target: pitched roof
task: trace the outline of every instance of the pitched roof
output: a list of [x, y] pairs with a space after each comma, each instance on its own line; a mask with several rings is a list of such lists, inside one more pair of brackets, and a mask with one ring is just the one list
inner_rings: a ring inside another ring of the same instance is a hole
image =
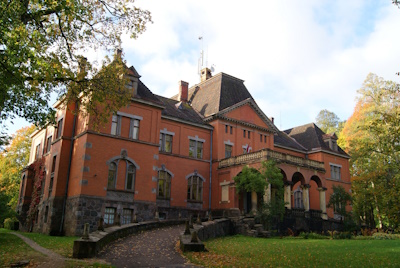
[[348, 157], [348, 154], [346, 153], [338, 146], [338, 151], [335, 151], [330, 148], [328, 144], [325, 143], [323, 137], [327, 135], [317, 126], [313, 123], [308, 124], [292, 128], [284, 131], [288, 135], [293, 138], [303, 146], [309, 151], [319, 149], [332, 152], [341, 154]]
[[137, 92], [133, 99], [137, 99], [146, 101], [152, 103], [156, 105], [163, 105], [163, 102], [154, 94], [148, 89], [146, 85], [139, 80]]
[[157, 96], [162, 102], [165, 107], [162, 111], [162, 115], [171, 117], [182, 120], [188, 122], [202, 125], [206, 126], [210, 126], [208, 123], [204, 122], [202, 116], [197, 113], [191, 106], [186, 103], [180, 102], [176, 100], [171, 99], [160, 96]]
[[302, 151], [304, 152], [308, 150], [293, 138], [286, 134], [285, 132], [281, 131], [277, 131], [275, 135], [274, 136], [274, 145], [279, 145], [284, 147]]
[[[188, 98], [193, 108], [205, 117], [210, 116], [238, 103], [249, 98], [253, 99], [251, 95], [243, 83], [244, 81], [224, 73], [220, 73], [208, 79], [189, 89], [189, 94]], [[177, 94], [171, 98], [173, 99], [177, 99]]]

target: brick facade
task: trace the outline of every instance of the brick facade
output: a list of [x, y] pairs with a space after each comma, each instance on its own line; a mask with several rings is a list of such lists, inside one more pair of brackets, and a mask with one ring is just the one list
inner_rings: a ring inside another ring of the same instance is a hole
[[[248, 194], [236, 195], [233, 179], [245, 165], [260, 167], [261, 161], [273, 158], [278, 162], [288, 186], [287, 190], [288, 208], [294, 207], [293, 191], [301, 186], [304, 191], [304, 201], [308, 209], [320, 210], [328, 217], [334, 217], [333, 211], [325, 209], [333, 185], [342, 185], [349, 191], [350, 183], [348, 156], [341, 149], [337, 151], [320, 142], [318, 148], [308, 148], [306, 143], [299, 142], [288, 132], [282, 132], [275, 127], [272, 120], [265, 116], [243, 84], [243, 80], [221, 73], [212, 77], [208, 76], [199, 84], [189, 89], [186, 82], [181, 81], [176, 96], [169, 98], [154, 95], [139, 79], [138, 87], [130, 104], [116, 112], [98, 132], [91, 127], [91, 118], [73, 114], [76, 104], [70, 104], [68, 109], [57, 103], [57, 126], [51, 125], [32, 134], [32, 145], [30, 164], [40, 158], [44, 159], [45, 174], [42, 192], [37, 208], [38, 213], [28, 218], [27, 213], [33, 192], [34, 175], [32, 169], [26, 168], [22, 174], [26, 179], [21, 185], [18, 210], [23, 228], [50, 234], [81, 235], [85, 223], [89, 223], [91, 231], [97, 229], [102, 218], [107, 223], [115, 224], [120, 219], [132, 221], [144, 221], [153, 219], [157, 216], [162, 219], [171, 219], [206, 213], [211, 210], [218, 211], [235, 208], [248, 212], [250, 201]], [[330, 172], [331, 164], [340, 169], [340, 179], [332, 178]], [[322, 135], [314, 124], [308, 127], [314, 129], [318, 139]], [[231, 150], [227, 156], [227, 148]]]

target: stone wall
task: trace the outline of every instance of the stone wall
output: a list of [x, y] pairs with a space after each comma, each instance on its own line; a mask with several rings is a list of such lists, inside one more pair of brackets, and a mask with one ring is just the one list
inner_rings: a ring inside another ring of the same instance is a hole
[[182, 220], [168, 220], [164, 221], [154, 221], [130, 224], [122, 226], [114, 226], [107, 228], [103, 231], [98, 231], [90, 233], [89, 239], [83, 239], [81, 238], [74, 241], [73, 256], [75, 258], [87, 258], [94, 257], [104, 246], [113, 241], [118, 239], [144, 230], [148, 230], [173, 225], [182, 224], [186, 221]]

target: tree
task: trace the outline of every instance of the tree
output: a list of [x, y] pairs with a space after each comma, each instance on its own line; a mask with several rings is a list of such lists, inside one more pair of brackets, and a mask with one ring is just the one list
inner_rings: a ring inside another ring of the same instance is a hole
[[331, 195], [328, 203], [328, 207], [333, 208], [335, 213], [337, 213], [346, 218], [350, 215], [349, 214], [346, 210], [346, 206], [348, 206], [351, 202], [351, 196], [341, 185], [337, 186], [333, 185], [333, 191], [332, 195]]
[[[51, 93], [57, 93], [65, 103], [73, 101], [82, 96], [90, 97], [90, 101], [83, 102], [82, 109], [89, 111], [96, 110], [100, 116], [105, 105], [112, 106], [104, 111], [117, 110], [122, 103], [115, 100], [120, 96], [112, 91], [113, 88], [122, 89], [125, 85], [124, 79], [117, 79], [125, 75], [125, 68], [95, 68], [89, 61], [82, 65], [81, 55], [89, 49], [95, 49], [108, 50], [113, 49], [120, 44], [120, 36], [124, 33], [129, 33], [133, 39], [146, 30], [146, 24], [151, 21], [150, 12], [133, 6], [134, 0], [115, 1], [109, 0], [81, 0], [57, 1], [24, 0], [20, 1], [5, 0], [0, 2], [0, 82], [0, 125], [4, 126], [5, 120], [20, 116], [35, 124], [42, 126], [54, 120], [54, 110], [48, 103]], [[102, 67], [109, 65], [110, 60], [106, 59]], [[68, 89], [69, 94], [65, 94]]]
[[277, 166], [275, 160], [269, 160], [267, 161], [263, 161], [260, 170], [254, 168], [250, 168], [247, 166], [243, 167], [242, 172], [237, 175], [234, 179], [237, 193], [246, 192], [255, 192], [260, 195], [266, 194], [264, 193], [269, 184], [271, 187], [271, 200], [266, 203], [262, 203], [257, 213], [257, 218], [261, 221], [265, 228], [271, 228], [276, 221], [282, 220], [285, 210], [285, 205], [283, 196], [284, 194], [284, 189], [283, 176], [280, 170]]
[[325, 109], [320, 111], [316, 118], [316, 123], [319, 128], [326, 133], [336, 133], [337, 137], [339, 134], [342, 128], [343, 128], [344, 122], [341, 122], [339, 117], [334, 113]]
[[[360, 221], [377, 222], [379, 227], [400, 228], [400, 89], [397, 83], [385, 80], [373, 74], [369, 74], [358, 92], [359, 94], [354, 112], [345, 125], [340, 138], [340, 143], [351, 156], [352, 187], [354, 212]], [[374, 221], [370, 218], [373, 209]]]
[[11, 142], [0, 155], [0, 224], [7, 218], [13, 215], [18, 202], [18, 198], [20, 183], [21, 171], [28, 164], [31, 144], [30, 133], [31, 135], [36, 127], [32, 126], [19, 129], [12, 137]]

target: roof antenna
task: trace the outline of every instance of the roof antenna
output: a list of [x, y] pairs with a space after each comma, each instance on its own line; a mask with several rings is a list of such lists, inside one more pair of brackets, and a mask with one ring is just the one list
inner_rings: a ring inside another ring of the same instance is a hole
[[201, 70], [203, 67], [204, 62], [204, 58], [203, 41], [203, 37], [201, 36], [200, 35], [198, 39], [201, 41], [201, 47], [200, 56], [198, 60], [198, 74], [200, 78], [200, 82], [201, 80]]

